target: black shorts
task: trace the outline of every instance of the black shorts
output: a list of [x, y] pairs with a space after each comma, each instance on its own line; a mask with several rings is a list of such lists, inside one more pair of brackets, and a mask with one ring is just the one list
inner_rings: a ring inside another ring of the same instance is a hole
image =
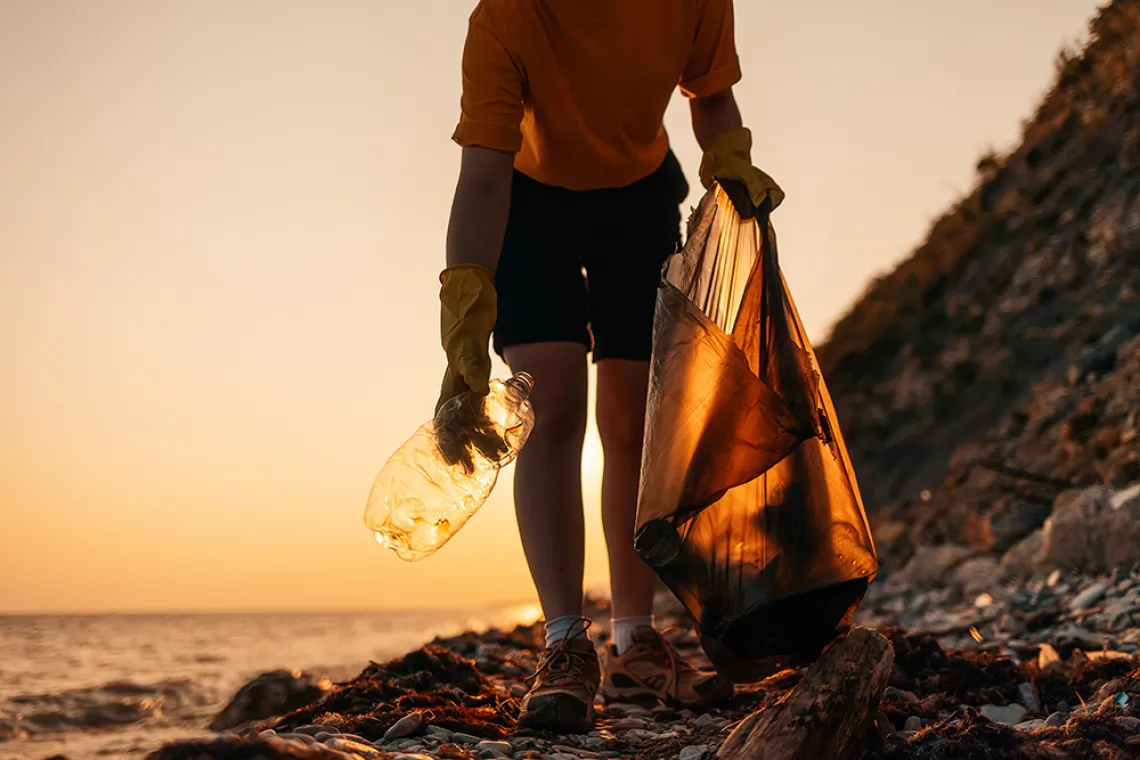
[[689, 190], [678, 160], [670, 151], [655, 173], [623, 188], [576, 191], [543, 184], [516, 171], [513, 180], [509, 218], [495, 279], [498, 296], [498, 318], [494, 331], [494, 350], [501, 355], [510, 346], [543, 342], [578, 342], [592, 348], [594, 361], [612, 358], [643, 360], [650, 359], [655, 298], [663, 264], [681, 242], [679, 205]]

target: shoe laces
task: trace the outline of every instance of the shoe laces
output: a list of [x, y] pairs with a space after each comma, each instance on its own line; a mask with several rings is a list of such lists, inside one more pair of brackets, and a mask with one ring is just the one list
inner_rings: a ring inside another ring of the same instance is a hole
[[586, 652], [573, 651], [570, 647], [571, 643], [581, 638], [588, 639], [587, 632], [592, 622], [589, 618], [582, 617], [575, 621], [583, 623], [581, 630], [571, 636], [565, 637], [544, 651], [535, 673], [524, 680], [532, 681], [553, 670], [557, 679], [566, 679], [581, 680], [583, 668], [587, 661], [588, 656]]
[[670, 670], [676, 675], [678, 682], [680, 674], [696, 672], [695, 668], [683, 658], [680, 655], [668, 641], [664, 634], [672, 630], [680, 628], [677, 626], [671, 626], [662, 632], [658, 632], [654, 642], [651, 646], [656, 651], [664, 653], [668, 661]]

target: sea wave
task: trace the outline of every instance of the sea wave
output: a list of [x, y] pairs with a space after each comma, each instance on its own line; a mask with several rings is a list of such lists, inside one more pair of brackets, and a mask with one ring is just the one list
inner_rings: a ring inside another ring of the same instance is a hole
[[113, 680], [98, 686], [65, 690], [59, 692], [15, 695], [0, 706], [0, 739], [17, 739], [39, 734], [122, 726], [166, 719], [182, 720], [202, 718], [216, 698], [190, 679], [168, 679], [152, 683], [139, 683], [128, 680]]

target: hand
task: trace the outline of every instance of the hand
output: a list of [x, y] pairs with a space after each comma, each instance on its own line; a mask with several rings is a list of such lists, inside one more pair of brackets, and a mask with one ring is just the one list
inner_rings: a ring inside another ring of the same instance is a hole
[[751, 143], [751, 133], [745, 127], [724, 132], [713, 139], [704, 154], [700, 169], [700, 177], [703, 185], [707, 188], [716, 180], [729, 196], [741, 217], [746, 218], [754, 216], [755, 212], [766, 200], [770, 202], [770, 210], [774, 210], [785, 198], [784, 192], [770, 176], [753, 165], [750, 157]]
[[497, 316], [497, 299], [491, 273], [485, 268], [475, 265], [460, 265], [445, 269], [441, 274], [441, 340], [448, 362], [436, 408], [437, 413], [449, 400], [468, 390], [479, 396], [485, 396], [489, 391], [491, 363], [489, 352], [489, 341]]

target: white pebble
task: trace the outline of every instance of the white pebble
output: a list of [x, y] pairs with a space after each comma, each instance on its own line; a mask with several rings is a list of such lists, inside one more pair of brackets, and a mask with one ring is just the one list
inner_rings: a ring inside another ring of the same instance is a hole
[[1025, 707], [1015, 703], [1007, 706], [1000, 706], [989, 704], [985, 705], [980, 708], [980, 712], [987, 718], [993, 721], [1010, 725], [1015, 725], [1021, 722], [1024, 716], [1027, 711]]
[[491, 751], [500, 754], [509, 755], [513, 755], [514, 749], [510, 743], [505, 741], [484, 740], [475, 745], [475, 751]]

